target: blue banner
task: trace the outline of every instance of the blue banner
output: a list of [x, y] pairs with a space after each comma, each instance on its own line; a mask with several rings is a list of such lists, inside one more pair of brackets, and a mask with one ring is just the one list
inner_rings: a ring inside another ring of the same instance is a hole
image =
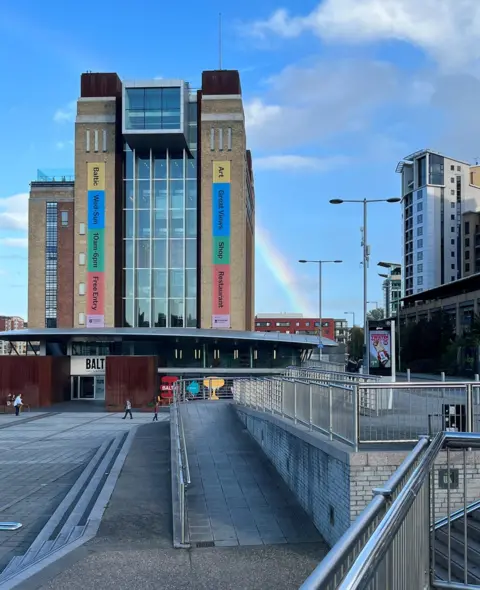
[[212, 233], [214, 237], [230, 237], [230, 183], [213, 183], [212, 188], [213, 188], [212, 195], [213, 229]]
[[105, 191], [101, 190], [90, 190], [88, 193], [88, 207], [87, 205], [88, 213], [88, 230], [96, 230], [105, 229]]

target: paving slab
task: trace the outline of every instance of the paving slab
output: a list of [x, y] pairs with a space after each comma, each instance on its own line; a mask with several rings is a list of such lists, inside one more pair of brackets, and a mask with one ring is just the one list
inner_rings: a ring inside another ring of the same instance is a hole
[[188, 520], [191, 543], [211, 541], [223, 547], [226, 542], [237, 541], [238, 545], [243, 546], [295, 543], [322, 542], [322, 538], [307, 515], [274, 467], [245, 429], [238, 418], [231, 403], [227, 401], [212, 402], [206, 401], [185, 404], [181, 406], [192, 482], [187, 491]]

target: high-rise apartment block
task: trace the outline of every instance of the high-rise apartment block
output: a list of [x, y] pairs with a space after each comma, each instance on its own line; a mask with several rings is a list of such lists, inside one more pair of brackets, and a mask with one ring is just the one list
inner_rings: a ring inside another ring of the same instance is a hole
[[403, 290], [406, 297], [458, 279], [463, 276], [463, 246], [464, 232], [462, 226], [462, 217], [465, 212], [478, 210], [480, 203], [480, 188], [474, 185], [471, 173], [475, 172], [468, 163], [453, 159], [436, 152], [426, 149], [407, 156], [397, 166], [396, 171], [402, 175], [403, 222]]
[[82, 75], [75, 127], [75, 179], [42, 178], [32, 182], [29, 206], [29, 327], [187, 327], [254, 330], [254, 245], [255, 199], [251, 154], [247, 149], [240, 79], [237, 71], [203, 71], [201, 90], [194, 90], [184, 80], [163, 80], [121, 81], [115, 73], [88, 73]]

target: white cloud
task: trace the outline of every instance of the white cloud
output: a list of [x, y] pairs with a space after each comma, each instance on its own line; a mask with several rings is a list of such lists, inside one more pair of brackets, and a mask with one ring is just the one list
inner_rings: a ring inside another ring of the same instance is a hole
[[61, 108], [57, 110], [54, 114], [53, 118], [56, 123], [61, 123], [74, 122], [76, 113], [76, 101], [72, 101], [65, 107]]
[[74, 142], [71, 140], [67, 141], [60, 141], [56, 142], [55, 146], [57, 150], [63, 150], [71, 146], [73, 146]]
[[401, 85], [398, 72], [393, 65], [385, 62], [350, 59], [334, 62], [324, 60], [317, 60], [286, 68], [267, 82], [267, 92], [265, 97], [256, 97], [246, 102], [245, 113], [249, 144], [255, 149], [284, 149], [318, 142], [330, 136], [347, 132], [355, 132], [368, 128], [371, 117], [384, 102], [398, 99], [406, 89]]
[[28, 230], [28, 193], [21, 193], [5, 198], [0, 198], [0, 229], [7, 230]]
[[343, 165], [348, 162], [348, 158], [341, 156], [336, 156], [321, 158], [296, 155], [274, 155], [263, 157], [255, 158], [255, 169], [272, 170], [280, 170], [284, 172], [303, 170], [303, 171], [320, 172], [326, 172]]
[[4, 246], [15, 248], [28, 248], [28, 238], [12, 238], [9, 237], [5, 238], [0, 238], [0, 244]]
[[294, 16], [284, 9], [277, 10], [267, 20], [254, 22], [244, 29], [250, 33], [262, 37], [270, 33], [286, 38], [295, 38], [306, 32], [311, 32], [323, 40], [353, 44], [393, 40], [404, 41], [422, 49], [444, 66], [455, 65], [465, 65], [480, 58], [480, 2], [473, 0], [324, 0], [308, 15]]

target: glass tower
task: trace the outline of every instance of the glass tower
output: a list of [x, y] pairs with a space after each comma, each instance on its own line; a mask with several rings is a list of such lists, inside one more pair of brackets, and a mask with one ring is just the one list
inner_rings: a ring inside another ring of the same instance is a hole
[[[197, 111], [196, 94], [191, 93], [186, 104], [185, 147], [179, 147], [178, 142], [172, 142], [172, 146], [131, 148], [127, 138], [124, 144], [123, 190], [124, 226], [124, 285], [125, 309], [124, 326], [129, 327], [197, 327]], [[141, 98], [142, 89], [136, 88], [132, 100], [127, 99], [128, 120], [133, 128], [145, 127], [150, 128], [158, 126], [149, 123], [149, 117], [160, 122], [163, 129], [172, 126], [173, 109], [171, 96], [158, 96], [168, 113], [153, 108], [149, 97], [143, 104]]]

